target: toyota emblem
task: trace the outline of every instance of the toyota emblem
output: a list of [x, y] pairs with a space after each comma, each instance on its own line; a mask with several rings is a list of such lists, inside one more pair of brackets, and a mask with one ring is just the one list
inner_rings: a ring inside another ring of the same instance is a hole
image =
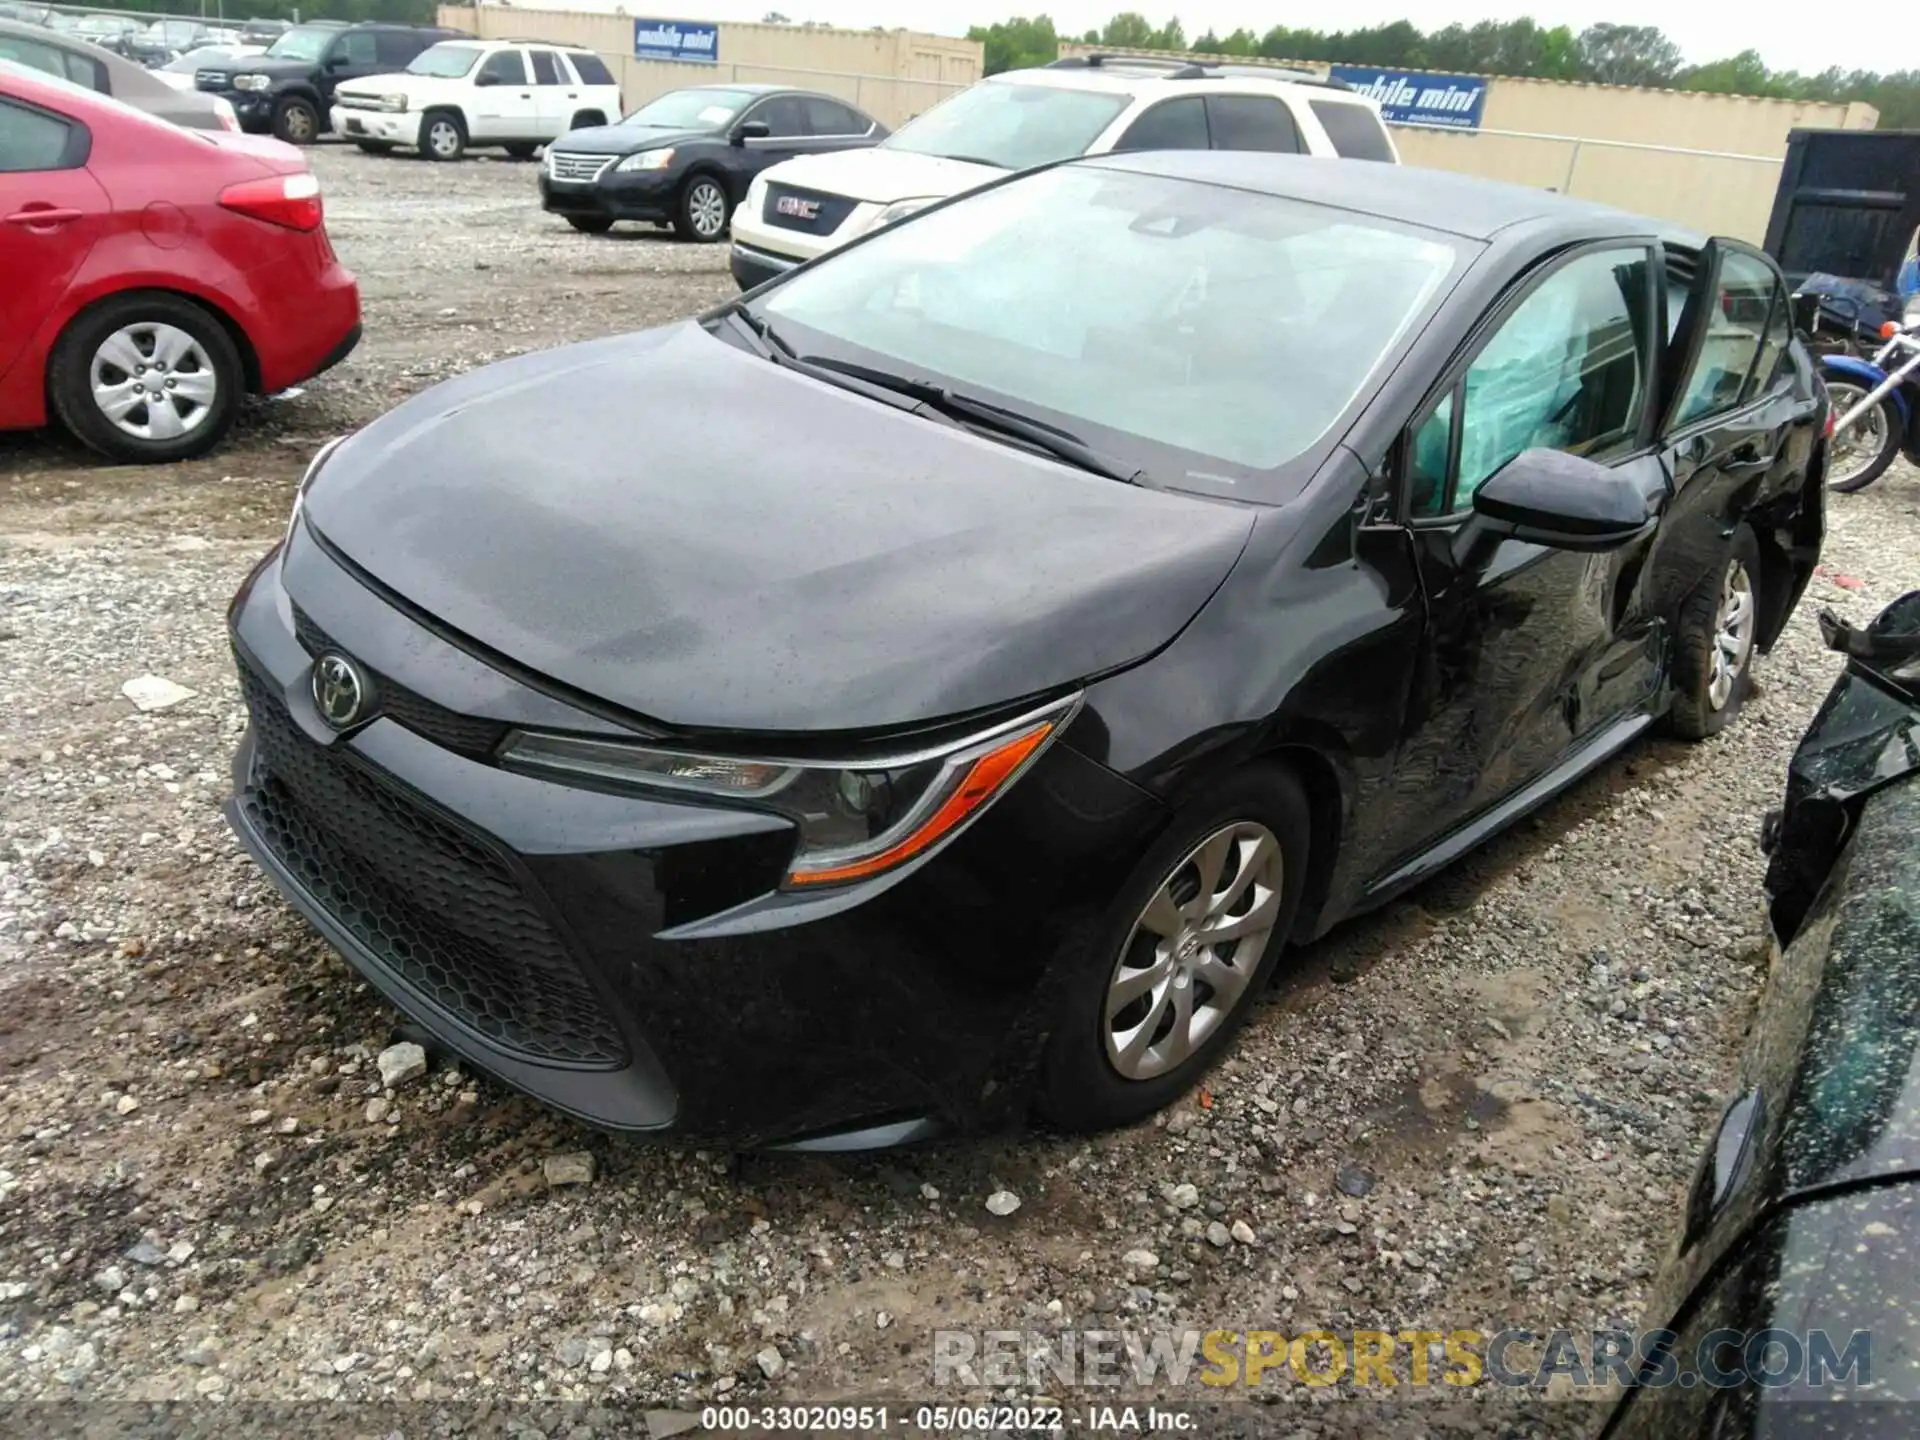
[[327, 653], [317, 658], [312, 671], [312, 694], [320, 715], [331, 727], [344, 730], [361, 718], [366, 702], [366, 684], [357, 666], [349, 659], [336, 653]]

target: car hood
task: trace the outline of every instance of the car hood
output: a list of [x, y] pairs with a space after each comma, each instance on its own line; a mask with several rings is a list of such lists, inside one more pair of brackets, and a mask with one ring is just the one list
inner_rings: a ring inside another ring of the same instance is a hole
[[465, 375], [414, 398], [342, 444], [316, 478], [304, 508], [311, 525], [353, 564], [448, 628], [559, 682], [655, 721], [686, 729], [769, 732], [862, 731], [943, 719], [1054, 689], [1144, 659], [1176, 635], [1230, 571], [1254, 523], [1252, 510], [1118, 484], [905, 412], [778, 367], [688, 323], [520, 358]]
[[336, 94], [351, 94], [377, 97], [389, 93], [403, 94], [411, 98], [434, 98], [451, 97], [457, 92], [465, 96], [472, 88], [465, 79], [420, 75], [402, 72], [388, 73], [357, 77], [336, 87]]
[[228, 78], [241, 74], [262, 74], [276, 78], [311, 76], [316, 70], [315, 63], [283, 58], [268, 58], [264, 54], [216, 63], [203, 67], [199, 73], [223, 75]]
[[994, 167], [888, 148], [884, 146], [797, 157], [765, 171], [767, 181], [885, 205], [904, 199], [925, 197], [944, 198], [1004, 177], [1009, 172]]
[[701, 141], [714, 142], [723, 138], [711, 131], [688, 131], [665, 128], [607, 125], [583, 128], [567, 132], [554, 142], [554, 148], [583, 153], [624, 155]]

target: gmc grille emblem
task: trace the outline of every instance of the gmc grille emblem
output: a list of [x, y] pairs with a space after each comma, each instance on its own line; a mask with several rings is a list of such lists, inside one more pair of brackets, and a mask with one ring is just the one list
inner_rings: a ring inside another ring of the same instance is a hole
[[798, 219], [810, 221], [819, 218], [820, 202], [793, 196], [783, 196], [776, 200], [776, 213]]

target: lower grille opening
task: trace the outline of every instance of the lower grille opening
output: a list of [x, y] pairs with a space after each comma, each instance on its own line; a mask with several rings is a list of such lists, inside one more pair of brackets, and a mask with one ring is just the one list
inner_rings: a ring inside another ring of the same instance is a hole
[[256, 738], [257, 768], [241, 805], [261, 838], [321, 907], [390, 971], [449, 1018], [497, 1047], [537, 1062], [594, 1069], [625, 1066], [628, 1052], [613, 1017], [502, 858], [485, 842], [425, 809], [352, 758], [318, 748], [299, 731], [274, 688], [242, 663], [241, 679]]

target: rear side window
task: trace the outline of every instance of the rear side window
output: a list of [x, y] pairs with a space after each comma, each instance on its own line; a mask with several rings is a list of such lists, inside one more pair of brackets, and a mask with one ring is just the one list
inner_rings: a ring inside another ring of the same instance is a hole
[[842, 104], [823, 97], [807, 97], [804, 103], [813, 136], [847, 136], [864, 134], [869, 128], [869, 122]]
[[34, 39], [9, 35], [0, 35], [0, 58], [29, 68], [36, 69], [101, 93], [107, 93], [103, 67], [84, 55]]
[[1300, 153], [1304, 148], [1290, 111], [1281, 100], [1266, 96], [1208, 96], [1205, 102], [1214, 149], [1284, 153]]
[[556, 54], [546, 50], [533, 50], [528, 53], [533, 68], [534, 82], [539, 85], [556, 85], [564, 83], [561, 76]]
[[582, 83], [589, 85], [613, 85], [615, 81], [609, 69], [598, 56], [590, 52], [572, 51], [566, 53]]
[[22, 173], [76, 168], [84, 147], [83, 132], [70, 122], [42, 111], [0, 99], [0, 173]]
[[1119, 151], [1169, 149], [1203, 150], [1209, 148], [1210, 142], [1205, 104], [1200, 97], [1191, 96], [1161, 102], [1151, 107], [1132, 123], [1114, 148]]
[[1778, 348], [1765, 347], [1779, 281], [1771, 266], [1757, 257], [1736, 252], [1727, 254], [1721, 264], [1718, 284], [1706, 317], [1707, 329], [1669, 426], [1674, 429], [1735, 405], [1754, 392], [1748, 381], [1768, 355], [1776, 366], [1784, 346], [1784, 338]]
[[1383, 126], [1377, 116], [1366, 106], [1335, 101], [1315, 99], [1309, 102], [1313, 114], [1325, 130], [1339, 157], [1391, 163], [1394, 157]]
[[806, 113], [799, 96], [774, 96], [752, 110], [746, 118], [767, 123], [773, 138], [792, 138], [806, 135]]

